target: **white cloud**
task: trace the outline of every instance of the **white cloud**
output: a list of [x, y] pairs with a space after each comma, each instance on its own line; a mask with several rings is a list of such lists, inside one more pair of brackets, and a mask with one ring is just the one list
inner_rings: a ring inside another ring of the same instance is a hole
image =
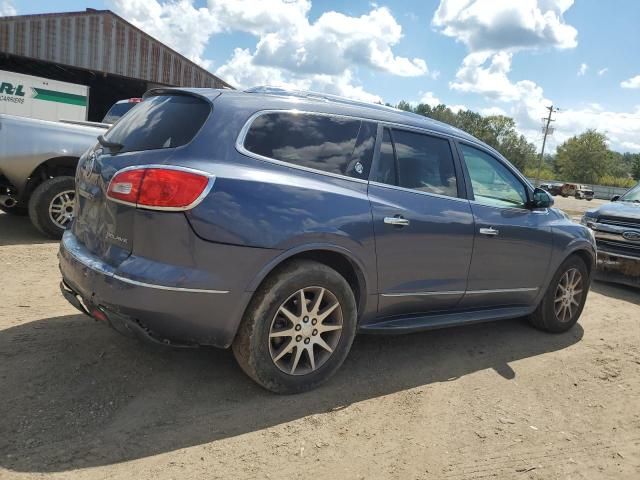
[[[495, 54], [473, 53], [467, 56], [457, 74], [455, 81], [450, 84], [451, 89], [483, 95], [491, 103], [500, 102], [505, 107], [493, 105], [479, 111], [484, 114], [495, 114], [501, 112], [514, 118], [519, 131], [539, 147], [541, 120], [548, 112], [544, 107], [553, 104], [551, 100], [545, 97], [542, 87], [529, 80], [512, 81], [508, 75], [511, 69], [511, 53], [500, 52]], [[591, 103], [581, 108], [563, 108], [553, 116], [556, 120], [553, 125], [556, 131], [548, 140], [549, 151], [553, 151], [557, 146], [572, 136], [592, 128], [607, 134], [611, 148], [621, 151], [640, 151], [637, 147], [637, 133], [640, 129], [640, 106], [632, 112], [615, 112], [606, 110], [603, 106], [597, 103]], [[640, 87], [640, 75], [638, 81]]]
[[588, 66], [586, 63], [581, 63], [577, 73], [578, 76], [584, 76], [586, 73], [589, 67]]
[[502, 115], [507, 115], [507, 112], [501, 108], [496, 106], [492, 106], [490, 107], [482, 108], [480, 109], [480, 113], [485, 116]]
[[230, 84], [241, 86], [264, 85], [278, 86], [293, 89], [316, 91], [345, 96], [359, 100], [370, 102], [383, 102], [380, 96], [365, 91], [361, 86], [357, 85], [351, 70], [347, 69], [340, 75], [310, 74], [296, 74], [277, 68], [255, 64], [253, 54], [247, 49], [237, 48], [228, 62], [217, 70], [217, 74]]
[[602, 76], [608, 72], [608, 66], [597, 71], [597, 75], [600, 76]]
[[441, 0], [432, 20], [432, 24], [444, 34], [464, 43], [472, 52], [485, 51], [516, 50], [546, 47], [554, 47], [562, 49], [573, 48], [577, 45], [577, 30], [564, 22], [563, 15], [573, 4], [572, 0]]
[[402, 28], [387, 7], [372, 6], [369, 12], [360, 16], [351, 16], [334, 11], [327, 11], [313, 21], [309, 18], [311, 0], [208, 0], [206, 7], [196, 8], [193, 0], [164, 1], [160, 0], [109, 0], [115, 10], [141, 28], [208, 69], [212, 63], [203, 57], [211, 37], [222, 32], [246, 32], [256, 37], [256, 46], [252, 49], [236, 49], [227, 62], [216, 70], [217, 74], [234, 86], [246, 87], [258, 84], [276, 84], [302, 88], [306, 85], [314, 86], [328, 92], [379, 100], [378, 96], [365, 92], [357, 82], [354, 74], [362, 68], [375, 70], [399, 76], [421, 76], [429, 73], [425, 59], [404, 57], [394, 54], [393, 49], [402, 39]]
[[12, 0], [3, 0], [1, 1], [0, 2], [0, 17], [5, 16], [14, 16], [18, 13], [14, 5]]
[[147, 33], [184, 55], [191, 60], [206, 68], [211, 67], [211, 62], [203, 58], [204, 50], [212, 35], [221, 31], [218, 19], [208, 8], [195, 8], [191, 0], [179, 0], [175, 2], [160, 2], [156, 0], [108, 0], [115, 11]]
[[633, 77], [621, 82], [621, 84], [620, 84], [622, 88], [635, 89], [640, 88], [640, 75], [637, 75]]
[[275, 66], [292, 71], [314, 74], [339, 74], [353, 65], [359, 65], [401, 76], [417, 76], [426, 74], [428, 70], [425, 61], [419, 58], [411, 59], [394, 55], [391, 47], [399, 42], [402, 37], [402, 29], [387, 8], [381, 7], [359, 17], [352, 17], [333, 11], [323, 13], [315, 22], [311, 23], [306, 19], [292, 28], [279, 29], [261, 36], [256, 48], [254, 58], [255, 64]]
[[430, 91], [423, 94], [422, 95], [418, 103], [425, 104], [432, 106], [436, 106], [442, 103], [439, 98], [438, 98], [433, 94], [434, 93]]

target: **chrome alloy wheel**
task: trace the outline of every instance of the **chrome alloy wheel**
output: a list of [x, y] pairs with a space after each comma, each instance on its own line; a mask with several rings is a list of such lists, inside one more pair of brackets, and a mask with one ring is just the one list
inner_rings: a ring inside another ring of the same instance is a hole
[[554, 301], [554, 311], [557, 319], [561, 322], [567, 322], [572, 320], [575, 311], [579, 308], [583, 293], [583, 282], [582, 275], [579, 270], [575, 268], [571, 268], [564, 273], [561, 278], [556, 289]]
[[325, 288], [316, 286], [311, 286], [299, 290], [282, 303], [272, 321], [269, 332], [269, 352], [274, 363], [282, 372], [292, 375], [303, 375], [311, 373], [321, 366], [329, 359], [339, 343], [343, 324], [342, 307], [334, 294]]
[[49, 205], [49, 217], [53, 223], [62, 229], [65, 229], [73, 218], [75, 198], [75, 192], [72, 190], [66, 190], [55, 196], [51, 201]]

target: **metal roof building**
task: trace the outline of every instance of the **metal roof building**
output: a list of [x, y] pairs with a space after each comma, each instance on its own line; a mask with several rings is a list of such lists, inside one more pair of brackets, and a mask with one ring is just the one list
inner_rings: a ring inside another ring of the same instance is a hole
[[88, 9], [82, 12], [76, 12], [0, 17], [0, 69], [44, 77], [67, 82], [83, 84], [90, 87], [89, 106], [89, 120], [99, 120], [114, 102], [121, 99], [140, 96], [147, 90], [156, 86], [169, 86], [231, 88], [227, 83], [160, 42], [109, 10]]

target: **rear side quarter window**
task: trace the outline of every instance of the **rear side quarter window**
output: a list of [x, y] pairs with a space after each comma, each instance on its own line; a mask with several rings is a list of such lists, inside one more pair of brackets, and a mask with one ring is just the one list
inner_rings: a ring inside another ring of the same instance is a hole
[[245, 150], [259, 156], [325, 172], [363, 179], [368, 178], [375, 143], [376, 127], [375, 123], [345, 117], [295, 112], [275, 112], [261, 114], [254, 119], [245, 136], [243, 145]]

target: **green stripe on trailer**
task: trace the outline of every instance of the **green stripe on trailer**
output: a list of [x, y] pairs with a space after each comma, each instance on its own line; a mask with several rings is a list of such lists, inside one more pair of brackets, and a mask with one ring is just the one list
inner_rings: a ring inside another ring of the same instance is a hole
[[87, 97], [82, 95], [73, 94], [51, 90], [33, 87], [35, 94], [33, 98], [36, 99], [74, 105], [83, 106], [87, 106]]

